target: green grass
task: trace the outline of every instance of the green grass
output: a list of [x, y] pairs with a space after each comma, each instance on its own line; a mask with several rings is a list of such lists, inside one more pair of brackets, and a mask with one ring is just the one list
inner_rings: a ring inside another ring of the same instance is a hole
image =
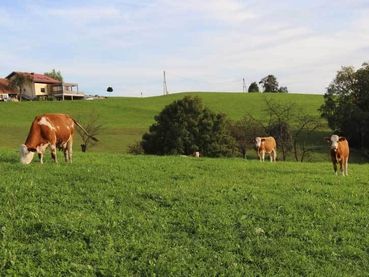
[[[319, 116], [318, 109], [323, 102], [323, 97], [319, 95], [287, 94], [256, 94], [228, 93], [203, 93], [182, 93], [156, 97], [144, 98], [113, 98], [104, 100], [86, 101], [40, 102], [0, 103], [0, 148], [18, 149], [19, 145], [25, 141], [29, 128], [34, 117], [39, 114], [50, 112], [68, 113], [83, 121], [92, 113], [98, 114], [105, 129], [99, 137], [101, 141], [90, 151], [101, 152], [126, 153], [128, 146], [140, 140], [143, 134], [154, 121], [154, 116], [160, 112], [166, 105], [177, 99], [181, 99], [186, 95], [196, 95], [201, 97], [205, 105], [214, 111], [224, 113], [233, 120], [238, 120], [248, 113], [259, 119], [268, 119], [265, 110], [265, 97], [270, 97], [282, 103], [295, 103], [300, 109], [312, 115]], [[77, 134], [76, 147], [80, 144]], [[322, 131], [329, 133], [326, 127]]]
[[20, 164], [12, 150], [0, 150], [0, 271], [3, 276], [21, 275], [30, 276], [118, 276], [144, 275], [175, 276], [210, 276], [217, 275], [240, 276], [366, 276], [369, 271], [369, 186], [367, 165], [350, 164], [348, 177], [334, 176], [329, 162], [319, 163], [263, 163], [238, 159], [198, 159], [186, 157], [162, 157], [76, 152], [73, 164], [52, 164], [49, 157], [44, 165], [34, 162], [27, 167]]

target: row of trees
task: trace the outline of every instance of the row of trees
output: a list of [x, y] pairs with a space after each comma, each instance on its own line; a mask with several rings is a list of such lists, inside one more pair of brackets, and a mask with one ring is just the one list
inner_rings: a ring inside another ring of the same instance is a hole
[[228, 120], [225, 114], [212, 112], [202, 104], [201, 98], [187, 96], [181, 100], [178, 100], [165, 107], [161, 113], [155, 117], [156, 122], [150, 127], [149, 132], [144, 134], [141, 142], [131, 147], [129, 152], [138, 153], [141, 146], [144, 153], [161, 155], [179, 154], [190, 155], [195, 151], [200, 151], [203, 155], [212, 157], [227, 156], [242, 156], [246, 159], [246, 151], [253, 147], [255, 136], [262, 136], [271, 135], [276, 138], [279, 148], [281, 159], [285, 160], [288, 155], [293, 151], [293, 157], [298, 161], [303, 161], [311, 149], [306, 140], [309, 134], [320, 126], [320, 121], [316, 118], [298, 112], [294, 104], [281, 105], [266, 98], [266, 110], [269, 115], [267, 124], [249, 115], [245, 115], [241, 120], [235, 122]]
[[[279, 87], [279, 84], [276, 77], [273, 75], [268, 75], [259, 81], [259, 83], [263, 88], [263, 92], [280, 93], [288, 93], [288, 88], [286, 87]], [[261, 92], [260, 91], [258, 84], [256, 82], [252, 82], [249, 87], [248, 90], [249, 93]]]

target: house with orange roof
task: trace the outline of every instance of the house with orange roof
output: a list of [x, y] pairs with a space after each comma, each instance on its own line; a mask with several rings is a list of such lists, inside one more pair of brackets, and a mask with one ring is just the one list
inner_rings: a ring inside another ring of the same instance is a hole
[[6, 101], [10, 98], [15, 98], [17, 95], [17, 91], [14, 89], [10, 87], [9, 80], [4, 78], [0, 78], [0, 101]]
[[83, 99], [85, 98], [85, 94], [79, 91], [77, 83], [68, 83], [60, 81], [43, 74], [24, 72], [15, 72], [10, 73], [6, 78], [10, 84], [18, 75], [24, 77], [24, 83], [22, 87], [22, 98], [30, 100], [41, 99], [45, 100], [51, 98], [59, 100], [68, 100]]

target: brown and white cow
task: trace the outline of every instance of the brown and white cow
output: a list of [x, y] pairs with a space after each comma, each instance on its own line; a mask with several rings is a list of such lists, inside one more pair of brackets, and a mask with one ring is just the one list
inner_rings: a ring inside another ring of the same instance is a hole
[[[24, 164], [29, 164], [32, 160], [36, 151], [42, 164], [45, 150], [50, 147], [52, 159], [57, 162], [56, 150], [58, 149], [63, 150], [66, 163], [67, 161], [72, 162], [72, 154], [73, 136], [76, 124], [79, 127], [88, 135], [87, 131], [75, 120], [67, 114], [45, 114], [36, 116], [32, 123], [30, 130], [25, 143], [21, 145], [20, 152], [20, 161]], [[90, 138], [97, 141], [97, 139], [93, 137]]]
[[265, 157], [265, 153], [269, 154], [271, 163], [276, 161], [276, 155], [277, 157], [276, 148], [276, 142], [274, 138], [275, 137], [270, 136], [268, 137], [256, 137], [255, 140], [255, 145], [260, 161], [264, 161]]
[[348, 175], [348, 169], [349, 149], [349, 145], [347, 139], [344, 137], [340, 137], [337, 135], [332, 135], [330, 138], [326, 136], [325, 140], [330, 143], [331, 143], [330, 149], [330, 153], [334, 171], [337, 176], [337, 164], [338, 162], [340, 166], [340, 170], [343, 176]]

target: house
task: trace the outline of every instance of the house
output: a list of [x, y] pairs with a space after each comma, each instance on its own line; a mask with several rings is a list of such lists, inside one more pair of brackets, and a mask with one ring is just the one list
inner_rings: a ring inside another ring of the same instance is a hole
[[7, 79], [1, 78], [0, 79], [0, 101], [6, 101], [11, 98], [16, 98], [17, 94], [17, 92], [16, 90], [11, 88]]
[[68, 99], [72, 100], [77, 99], [84, 99], [85, 93], [79, 92], [77, 83], [66, 83], [52, 78], [48, 76], [43, 74], [23, 72], [16, 72], [14, 71], [5, 78], [10, 82], [19, 75], [24, 77], [25, 81], [22, 88], [22, 98], [31, 100], [36, 99], [41, 99], [54, 98], [60, 100], [64, 100]]

